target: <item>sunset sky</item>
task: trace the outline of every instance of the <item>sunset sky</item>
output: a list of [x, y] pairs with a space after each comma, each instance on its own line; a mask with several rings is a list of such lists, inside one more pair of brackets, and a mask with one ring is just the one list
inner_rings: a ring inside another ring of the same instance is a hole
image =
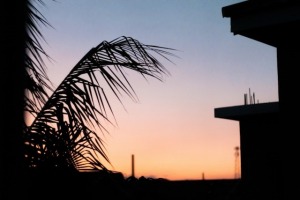
[[139, 102], [134, 102], [124, 96], [123, 100], [126, 110], [116, 101], [112, 98], [112, 106], [118, 122], [118, 127], [109, 127], [111, 135], [105, 135], [105, 143], [108, 156], [113, 166], [107, 165], [109, 169], [121, 172], [126, 176], [131, 176], [131, 155], [135, 155], [135, 177], [141, 176], [174, 180], [193, 179], [202, 179], [202, 174], [207, 179], [223, 179], [234, 178], [235, 166], [234, 148], [240, 145], [238, 121], [214, 118], [214, 109], [219, 108], [244, 104], [244, 94], [251, 89], [259, 103], [278, 101], [276, 49], [265, 44], [237, 35], [233, 35], [230, 31], [230, 18], [222, 18], [222, 7], [241, 2], [241, 0], [61, 0], [45, 1], [46, 6], [36, 6], [42, 13], [53, 27], [40, 27], [47, 42], [43, 45], [47, 53], [53, 58], [53, 62], [46, 61], [48, 75], [56, 87], [84, 55], [93, 47], [105, 40], [110, 41], [121, 36], [130, 36], [145, 44], [157, 45], [177, 49], [174, 53], [179, 57], [169, 57], [175, 64], [168, 62], [162, 58], [157, 57], [167, 68], [171, 75], [165, 77], [163, 82], [149, 78], [148, 82], [138, 75], [130, 74], [129, 78], [139, 98]]

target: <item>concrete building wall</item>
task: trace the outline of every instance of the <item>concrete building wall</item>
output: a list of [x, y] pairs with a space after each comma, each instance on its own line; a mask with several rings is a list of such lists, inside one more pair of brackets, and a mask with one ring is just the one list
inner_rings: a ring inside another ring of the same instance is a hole
[[284, 148], [282, 141], [283, 137], [279, 131], [279, 118], [277, 114], [265, 115], [246, 118], [240, 120], [240, 131], [241, 165], [242, 180], [248, 191], [247, 193], [256, 194], [267, 194], [276, 197], [276, 191], [279, 191], [281, 178], [282, 167], [281, 160], [281, 149]]

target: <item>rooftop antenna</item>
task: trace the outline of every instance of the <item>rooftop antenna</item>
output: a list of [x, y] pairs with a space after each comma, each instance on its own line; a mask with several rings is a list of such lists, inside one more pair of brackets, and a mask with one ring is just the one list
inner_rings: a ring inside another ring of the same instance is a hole
[[[250, 88], [249, 87], [249, 104], [255, 104], [256, 102], [255, 98], [255, 94], [254, 91], [252, 95], [251, 92]], [[244, 105], [248, 105], [248, 96], [246, 92], [244, 95]], [[257, 102], [258, 104], [258, 99]]]
[[249, 98], [250, 104], [252, 104], [252, 102], [251, 91], [249, 87], [249, 96], [250, 100]]

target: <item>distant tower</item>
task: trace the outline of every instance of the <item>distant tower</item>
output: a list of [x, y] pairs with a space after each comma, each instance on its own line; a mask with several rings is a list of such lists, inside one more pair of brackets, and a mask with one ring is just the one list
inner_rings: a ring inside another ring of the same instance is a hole
[[134, 156], [133, 153], [131, 157], [132, 171], [132, 175], [130, 176], [135, 177], [134, 170]]
[[234, 178], [236, 179], [240, 178], [240, 152], [239, 154], [240, 149], [237, 145], [234, 149], [235, 151], [234, 155], [235, 157], [235, 167]]

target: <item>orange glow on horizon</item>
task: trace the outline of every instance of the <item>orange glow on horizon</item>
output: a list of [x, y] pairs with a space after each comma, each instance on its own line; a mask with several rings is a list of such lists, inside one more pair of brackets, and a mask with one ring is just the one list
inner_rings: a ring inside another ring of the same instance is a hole
[[[142, 177], [166, 178], [172, 180], [181, 180], [212, 179], [233, 179], [235, 175], [235, 156], [234, 147], [240, 146], [239, 123], [236, 121], [214, 118], [214, 108], [240, 105], [244, 103], [244, 94], [251, 86], [260, 102], [277, 101], [278, 97], [276, 62], [276, 49], [270, 46], [254, 42], [246, 38], [232, 35], [230, 31], [230, 21], [221, 17], [222, 7], [242, 1], [240, 0], [206, 1], [192, 1], [188, 4], [184, 1], [98, 1], [63, 1], [58, 4], [54, 2], [47, 3], [47, 9], [43, 9], [43, 14], [55, 29], [50, 28], [42, 29], [43, 34], [49, 46], [45, 44], [45, 50], [56, 62], [45, 60], [50, 80], [57, 86], [70, 71], [89, 50], [105, 40], [110, 41], [122, 35], [133, 37], [144, 44], [154, 45], [178, 49], [174, 52], [179, 58], [169, 57], [175, 64], [155, 56], [167, 68], [171, 75], [164, 77], [162, 82], [150, 77], [146, 80], [137, 73], [126, 72], [125, 74], [136, 93], [139, 101], [135, 103], [125, 95], [121, 97], [125, 107], [110, 93], [109, 89], [105, 90], [117, 121], [116, 128], [103, 121], [104, 127], [108, 129], [109, 135], [98, 132], [104, 142], [107, 155], [111, 162], [112, 166], [102, 160], [107, 168], [120, 172], [127, 177], [131, 175], [131, 155], [135, 155], [135, 177]], [[27, 116], [29, 121], [33, 119]]]

